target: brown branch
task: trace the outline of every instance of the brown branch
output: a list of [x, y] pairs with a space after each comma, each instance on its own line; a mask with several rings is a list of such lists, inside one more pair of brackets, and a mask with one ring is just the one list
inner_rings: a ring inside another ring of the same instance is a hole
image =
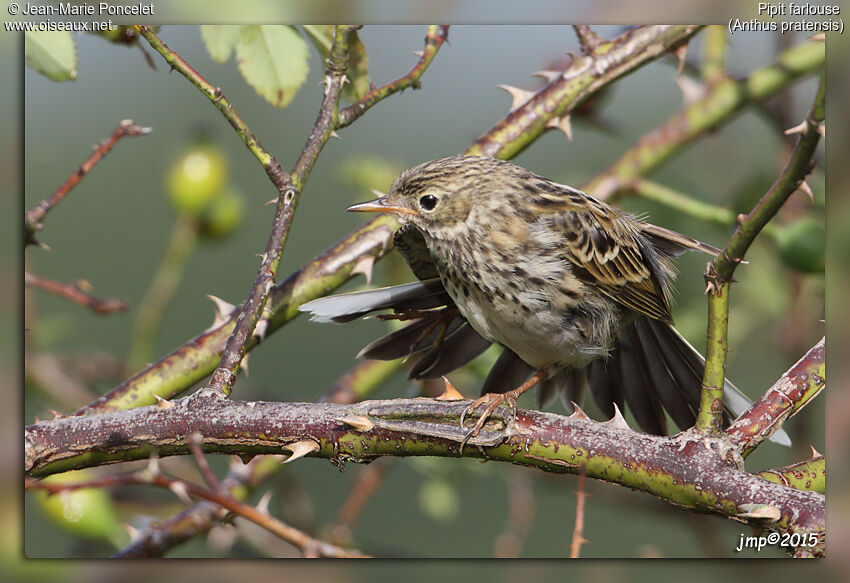
[[62, 200], [114, 146], [121, 138], [147, 135], [153, 129], [141, 127], [131, 120], [127, 119], [121, 121], [113, 133], [95, 147], [92, 153], [70, 177], [48, 198], [42, 201], [34, 208], [25, 214], [25, 245], [39, 244], [34, 235], [43, 227], [43, 221], [48, 212]]
[[825, 76], [822, 75], [814, 102], [805, 121], [799, 132], [800, 136], [787, 164], [770, 188], [749, 213], [738, 217], [738, 227], [721, 254], [713, 260], [708, 269], [706, 278], [710, 286], [710, 291], [719, 290], [723, 284], [730, 281], [737, 265], [741, 263], [747, 250], [761, 230], [775, 215], [788, 198], [799, 188], [813, 168], [813, 157], [821, 136], [825, 117]]
[[[145, 558], [162, 557], [171, 549], [209, 530], [227, 518], [228, 512], [220, 506], [207, 501], [200, 501], [172, 516], [154, 523], [137, 533], [129, 544], [113, 556], [117, 558]], [[222, 483], [232, 497], [243, 500], [255, 490], [257, 485], [278, 471], [283, 456], [260, 456], [251, 460], [246, 464], [238, 460], [230, 464], [231, 468]]]
[[448, 38], [449, 25], [430, 25], [425, 38], [425, 46], [417, 63], [407, 74], [379, 88], [372, 89], [359, 101], [343, 109], [339, 113], [338, 129], [346, 127], [352, 123], [377, 103], [390, 96], [411, 87], [418, 90], [420, 79], [436, 55], [442, 45]]
[[[31, 476], [41, 476], [70, 469], [149, 457], [154, 451], [163, 456], [184, 454], [188, 452], [187, 434], [196, 431], [203, 436], [204, 451], [247, 456], [280, 452], [291, 443], [312, 441], [320, 447], [308, 455], [330, 458], [337, 466], [349, 461], [367, 462], [383, 456], [428, 455], [475, 458], [509, 462], [559, 473], [586, 472], [588, 476], [637, 489], [694, 512], [715, 514], [781, 532], [811, 532], [821, 536], [824, 528], [824, 496], [768, 482], [728, 463], [724, 451], [703, 439], [691, 440], [686, 436], [662, 437], [637, 433], [614, 422], [596, 423], [577, 413], [570, 418], [536, 411], [518, 411], [515, 424], [507, 425], [506, 411], [498, 410], [462, 453], [457, 452], [467, 433], [459, 424], [460, 415], [469, 402], [423, 399], [368, 401], [355, 405], [300, 403], [235, 402], [215, 396], [220, 394], [205, 390], [168, 408], [147, 407], [92, 416], [62, 418], [26, 427], [25, 471]], [[770, 509], [770, 521], [749, 512], [753, 505]]]
[[772, 386], [768, 390], [765, 395], [750, 406], [726, 431], [726, 436], [733, 446], [744, 456], [748, 455], [764, 440], [768, 438], [789, 418], [814, 398], [825, 386], [825, 338], [823, 338], [813, 347]]
[[165, 476], [149, 466], [145, 471], [128, 474], [117, 474], [106, 476], [90, 482], [66, 483], [48, 483], [25, 477], [25, 490], [43, 490], [52, 494], [90, 488], [105, 488], [128, 485], [152, 485], [171, 490], [181, 498], [190, 495], [214, 503], [234, 514], [252, 522], [300, 549], [303, 555], [336, 558], [366, 557], [360, 551], [343, 549], [329, 543], [316, 539], [272, 516], [267, 512], [237, 500], [225, 492], [218, 492], [207, 489], [186, 481]]
[[80, 280], [67, 284], [63, 284], [25, 272], [25, 286], [43, 290], [71, 301], [96, 313], [103, 314], [126, 311], [129, 307], [128, 303], [124, 300], [112, 298], [103, 299], [89, 295], [86, 290], [89, 286]]
[[236, 373], [246, 353], [246, 345], [254, 334], [275, 279], [281, 256], [287, 240], [303, 187], [320, 153], [335, 129], [338, 119], [338, 110], [340, 95], [346, 79], [350, 34], [358, 27], [336, 26], [324, 79], [325, 93], [317, 118], [292, 172], [281, 184], [285, 188], [279, 192], [275, 214], [267, 245], [262, 257], [262, 262], [248, 297], [243, 304], [218, 366], [208, 383], [210, 388], [229, 396], [236, 378]]
[[577, 492], [575, 492], [576, 498], [576, 516], [574, 529], [570, 546], [570, 558], [579, 558], [581, 546], [588, 541], [583, 536], [585, 501], [588, 495], [585, 490], [585, 483], [586, 475], [582, 471], [579, 475]]

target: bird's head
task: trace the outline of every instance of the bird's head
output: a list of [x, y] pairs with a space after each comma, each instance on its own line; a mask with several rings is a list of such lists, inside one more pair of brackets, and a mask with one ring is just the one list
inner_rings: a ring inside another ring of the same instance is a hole
[[431, 236], [450, 236], [457, 229], [464, 225], [473, 207], [487, 200], [488, 194], [496, 191], [487, 184], [498, 180], [497, 171], [512, 165], [494, 158], [471, 156], [454, 156], [427, 162], [404, 171], [393, 183], [387, 193], [374, 200], [349, 206], [346, 210], [356, 212], [377, 212], [393, 214], [403, 221], [412, 223]]

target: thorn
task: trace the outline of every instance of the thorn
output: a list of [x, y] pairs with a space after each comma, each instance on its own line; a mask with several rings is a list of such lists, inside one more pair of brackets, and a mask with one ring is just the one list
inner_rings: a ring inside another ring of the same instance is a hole
[[375, 257], [371, 255], [367, 255], [362, 257], [357, 261], [352, 269], [351, 274], [352, 276], [358, 273], [365, 275], [367, 285], [371, 283], [371, 279], [373, 268], [375, 261]]
[[559, 118], [552, 118], [546, 123], [545, 127], [563, 131], [569, 141], [572, 141], [571, 121], [569, 113]]
[[557, 79], [561, 77], [562, 71], [548, 70], [535, 71], [531, 76], [540, 78], [544, 80], [548, 83], [550, 83]]
[[277, 197], [276, 197], [269, 200], [265, 203], [264, 202], [264, 206], [269, 206], [277, 203], [278, 199]]
[[139, 537], [141, 531], [128, 523], [123, 523], [122, 526], [124, 531], [129, 535], [131, 542], [136, 541]]
[[510, 94], [512, 99], [512, 103], [509, 111], [514, 111], [521, 105], [530, 99], [536, 93], [524, 90], [511, 86], [502, 84], [496, 86]]
[[216, 307], [214, 321], [211, 327], [213, 328], [228, 320], [230, 316], [236, 307], [235, 305], [225, 301], [222, 299], [210, 294], [209, 293], [206, 297], [214, 303]]
[[39, 424], [41, 421], [39, 417], [34, 417], [34, 424]]
[[808, 196], [812, 204], [815, 204], [815, 200], [814, 195], [811, 189], [804, 179], [798, 186], [797, 190], [801, 191]]
[[371, 189], [372, 194], [380, 198], [386, 196], [386, 194], [376, 189]]
[[143, 472], [149, 479], [151, 479], [161, 474], [160, 468], [158, 460], [158, 455], [155, 453], [149, 457], [147, 465]]
[[261, 318], [257, 323], [251, 337], [257, 338], [261, 342], [265, 339], [268, 332], [269, 326], [269, 321], [265, 318]]
[[156, 394], [153, 394], [157, 402], [157, 408], [165, 410], [173, 407], [174, 403]]
[[822, 457], [823, 454], [822, 454], [815, 449], [813, 445], [810, 445], [810, 446], [812, 453], [812, 459], [820, 457]]
[[760, 519], [775, 522], [781, 517], [781, 511], [777, 507], [766, 504], [747, 504], [743, 504], [738, 507], [746, 512], [736, 514], [738, 517]]
[[686, 59], [688, 51], [689, 43], [684, 43], [686, 44], [681, 45], [674, 50], [674, 54], [678, 57], [679, 61], [678, 68], [678, 75], [681, 75], [684, 69]]
[[621, 429], [631, 430], [631, 429], [619, 409], [615, 402], [614, 405], [614, 413], [613, 417], [609, 420], [602, 424]]
[[446, 401], [450, 401], [463, 400], [464, 398], [462, 394], [458, 391], [448, 379], [447, 377], [443, 376], [442, 377], [445, 383], [445, 387], [443, 393], [436, 397], [436, 400]]
[[821, 32], [822, 33], [817, 33], [810, 36], [805, 40], [807, 40], [815, 42], [825, 42], [825, 33]]
[[702, 83], [690, 77], [679, 75], [674, 81], [681, 91], [683, 96], [684, 105], [690, 105], [696, 102], [705, 95], [705, 85]]
[[571, 400], [570, 402], [574, 408], [573, 413], [568, 418], [575, 419], [588, 420], [589, 418], [587, 414], [582, 410], [578, 404]]
[[270, 489], [263, 494], [261, 498], [258, 502], [256, 506], [257, 511], [262, 512], [260, 513], [268, 514], [269, 510], [269, 504], [273, 494]]
[[73, 282], [76, 288], [86, 293], [90, 293], [93, 289], [92, 284], [88, 281], [84, 279], [78, 279]]
[[285, 460], [281, 463], [289, 463], [319, 449], [319, 444], [315, 441], [311, 439], [307, 439], [288, 444], [283, 448], [292, 454]]
[[821, 137], [825, 138], [825, 122], [821, 122], [816, 125], [816, 130], [820, 135]]
[[804, 135], [807, 131], [808, 127], [806, 121], [804, 121], [799, 124], [790, 128], [789, 128], [784, 131], [784, 135], [788, 135], [799, 134]]
[[171, 483], [168, 487], [184, 504], [191, 505], [193, 502], [191, 498], [188, 493], [188, 490], [184, 482], [180, 481], [176, 481]]
[[61, 414], [57, 411], [50, 409], [50, 412], [53, 416], [53, 420], [55, 420], [61, 418], [62, 418], [62, 414]]
[[423, 50], [420, 50], [416, 51], [412, 51], [412, 54], [417, 57], [420, 58], [424, 57], [424, 52]]
[[374, 426], [374, 424], [368, 417], [360, 415], [349, 415], [344, 417], [335, 419], [339, 423], [347, 425], [359, 431], [370, 431]]
[[739, 225], [743, 224], [746, 219], [747, 219], [747, 215], [743, 213], [739, 213], [736, 218], [736, 220]]
[[340, 139], [340, 137], [335, 130], [331, 130], [329, 137], [336, 139]]

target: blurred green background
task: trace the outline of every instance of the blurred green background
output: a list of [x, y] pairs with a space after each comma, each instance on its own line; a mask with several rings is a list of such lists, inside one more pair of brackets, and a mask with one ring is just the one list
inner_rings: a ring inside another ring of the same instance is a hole
[[[32, 346], [67, 363], [120, 364], [128, 355], [134, 313], [160, 261], [175, 219], [165, 192], [167, 170], [202, 131], [228, 156], [231, 182], [246, 195], [245, 224], [231, 239], [199, 243], [160, 329], [156, 355], [166, 353], [211, 324], [213, 312], [206, 293], [237, 303], [249, 292], [274, 209], [263, 204], [276, 194], [265, 174], [223, 118], [201, 94], [151, 52], [158, 70], [149, 69], [139, 49], [112, 45], [92, 35], [76, 35], [80, 71], [75, 83], [54, 84], [28, 68], [24, 73], [25, 209], [52, 193], [122, 118], [154, 128], [149, 136], [122, 141], [48, 217], [40, 237], [52, 250], [28, 249], [28, 270], [57, 281], [88, 280], [97, 296], [122, 298], [132, 305], [128, 313], [100, 316], [43, 292], [32, 292], [26, 308], [37, 325], [29, 334]], [[422, 88], [388, 98], [329, 143], [307, 183], [280, 270], [283, 277], [360, 224], [363, 218], [342, 212], [346, 205], [368, 197], [352, 171], [382, 164], [394, 170], [461, 151], [504, 116], [511, 102], [498, 83], [534, 89], [542, 85], [529, 74], [562, 62], [566, 52], [580, 52], [571, 28], [562, 26], [452, 26], [449, 39], [422, 80]], [[520, 557], [566, 557], [575, 514], [576, 477], [544, 475], [508, 465], [422, 458], [393, 460], [352, 534], [355, 547], [382, 556], [491, 557], [508, 516], [508, 494], [528, 493], [533, 500], [528, 531], [521, 539]], [[776, 259], [776, 245], [763, 238], [753, 247], [733, 289], [728, 376], [745, 392], [755, 398], [823, 334], [823, 277], [791, 271]], [[677, 63], [671, 58], [648, 66], [619, 82], [600, 104], [597, 122], [574, 120], [572, 143], [559, 132], [549, 132], [514, 160], [540, 174], [574, 186], [590, 180], [642, 135], [682, 108], [682, 93], [675, 83]], [[681, 512], [644, 494], [589, 480], [583, 557], [730, 557], [744, 526]], [[763, 113], [749, 109], [730, 124], [693, 145], [650, 177], [702, 200], [745, 211], [767, 189], [787, 156], [789, 143]], [[334, 328], [298, 318], [252, 352], [249, 378], [240, 377], [233, 396], [240, 399], [314, 401], [355, 362], [354, 353], [386, 328], [381, 322], [363, 322]], [[311, 51], [309, 78], [286, 110], [275, 110], [244, 83], [233, 62], [215, 64], [205, 51], [197, 26], [165, 26], [159, 36], [212, 83], [222, 88], [232, 104], [286, 170], [292, 166], [314, 121], [321, 96], [321, 59]], [[333, 522], [362, 468], [350, 463], [343, 474], [326, 461], [307, 459], [286, 467], [271, 483], [273, 513], [294, 524], [317, 532]], [[372, 80], [379, 85], [408, 72], [422, 46], [425, 26], [368, 26], [362, 30]], [[58, 530], [26, 495], [25, 552], [29, 557], [103, 557], [113, 551], [107, 544], [82, 541]], [[675, 317], [679, 328], [700, 351], [705, 343], [704, 257], [692, 255], [681, 259]], [[823, 451], [824, 399], [818, 399], [787, 427], [797, 442], [793, 452], [768, 443], [747, 461], [750, 471], [781, 465], [806, 457], [809, 443]], [[733, 75], [772, 63], [777, 50], [804, 39], [766, 34], [739, 34], [730, 38], [728, 64]], [[293, 552], [254, 533], [225, 548], [201, 539], [175, 549], [170, 557], [286, 555]], [[628, 209], [649, 214], [650, 220], [722, 247], [730, 232], [640, 200], [624, 200]], [[144, 527], [148, 505], [176, 505], [169, 496], [136, 488], [121, 492], [116, 505], [122, 520]], [[809, 79], [772, 102], [798, 121], [807, 111], [816, 86]], [[819, 204], [813, 208], [797, 193], [779, 223], [807, 213], [823, 220], [824, 182], [820, 167], [809, 181]], [[50, 417], [49, 409], [72, 410], [40, 390], [28, 392], [23, 419]], [[375, 394], [382, 399], [416, 393], [400, 375]], [[373, 285], [396, 281], [399, 263], [394, 258], [377, 265]], [[166, 460], [165, 467], [186, 473], [186, 461]], [[91, 383], [98, 395], [115, 383], [108, 379]], [[699, 59], [701, 38], [692, 42], [688, 58]], [[474, 382], [457, 387], [468, 396], [478, 394]], [[613, 37], [621, 28], [598, 27], [598, 33]], [[741, 555], [783, 556], [775, 549]], [[214, 467], [225, 472], [227, 459], [214, 458]], [[361, 276], [345, 289], [365, 285]]]

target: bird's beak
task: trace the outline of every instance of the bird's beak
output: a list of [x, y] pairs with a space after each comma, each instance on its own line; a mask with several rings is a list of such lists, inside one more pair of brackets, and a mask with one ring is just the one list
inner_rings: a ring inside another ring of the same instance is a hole
[[380, 195], [377, 199], [361, 203], [355, 204], [345, 209], [349, 212], [374, 212], [394, 214], [415, 214], [415, 211], [409, 208], [397, 206], [392, 204], [387, 201], [387, 196], [382, 193], [373, 190], [373, 193]]

